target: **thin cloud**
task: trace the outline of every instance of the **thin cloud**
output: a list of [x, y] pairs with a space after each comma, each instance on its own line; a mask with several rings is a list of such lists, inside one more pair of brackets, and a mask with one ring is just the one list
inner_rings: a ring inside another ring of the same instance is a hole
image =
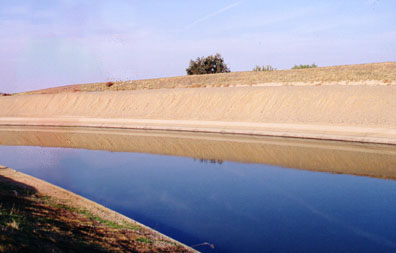
[[366, 4], [371, 6], [379, 3], [379, 0], [367, 0], [366, 3]]
[[234, 3], [233, 3], [222, 8], [203, 17], [196, 20], [187, 26], [185, 27], [184, 31], [191, 29], [194, 26], [205, 21], [221, 14], [227, 11], [240, 5], [243, 1], [239, 1]]

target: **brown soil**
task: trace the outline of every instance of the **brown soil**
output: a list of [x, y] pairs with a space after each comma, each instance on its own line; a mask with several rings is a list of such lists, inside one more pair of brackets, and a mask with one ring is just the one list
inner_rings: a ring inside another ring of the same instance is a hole
[[[88, 251], [101, 252], [111, 252], [115, 251], [130, 252], [193, 252], [195, 251], [161, 234], [118, 214], [118, 222], [114, 212], [78, 196], [70, 193], [68, 204], [64, 199], [66, 191], [34, 178], [5, 167], [0, 167], [0, 252], [21, 251], [44, 252], [84, 252]], [[106, 212], [112, 214], [106, 219], [102, 217]], [[41, 183], [40, 190], [33, 186]], [[103, 208], [101, 216], [96, 210]], [[48, 191], [53, 193], [48, 195]], [[82, 201], [86, 204], [81, 205]]]

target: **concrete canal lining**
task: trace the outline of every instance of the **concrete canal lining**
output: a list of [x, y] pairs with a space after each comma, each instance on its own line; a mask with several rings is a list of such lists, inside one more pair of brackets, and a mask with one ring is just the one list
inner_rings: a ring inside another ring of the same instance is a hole
[[198, 88], [144, 90], [104, 92], [84, 92], [0, 97], [0, 125], [104, 127], [111, 128], [145, 129], [245, 134], [337, 140], [390, 144], [396, 144], [396, 86], [362, 86], [333, 85], [335, 86], [305, 86]]

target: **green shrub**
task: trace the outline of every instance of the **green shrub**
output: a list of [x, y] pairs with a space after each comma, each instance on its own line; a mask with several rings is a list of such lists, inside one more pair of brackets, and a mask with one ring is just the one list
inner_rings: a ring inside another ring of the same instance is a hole
[[252, 70], [257, 72], [262, 71], [273, 71], [277, 69], [275, 68], [270, 65], [268, 65], [264, 66], [264, 65], [261, 67], [257, 65], [257, 66]]
[[213, 55], [206, 57], [198, 57], [195, 61], [191, 60], [189, 66], [186, 70], [187, 74], [190, 75], [210, 74], [219, 73], [225, 73], [230, 72], [230, 70], [224, 62], [224, 60], [221, 56], [221, 55], [217, 53], [217, 54], [213, 56]]
[[299, 65], [295, 65], [291, 68], [294, 69], [303, 69], [310, 68], [314, 68], [319, 67], [314, 63], [310, 65], [305, 65], [301, 64]]

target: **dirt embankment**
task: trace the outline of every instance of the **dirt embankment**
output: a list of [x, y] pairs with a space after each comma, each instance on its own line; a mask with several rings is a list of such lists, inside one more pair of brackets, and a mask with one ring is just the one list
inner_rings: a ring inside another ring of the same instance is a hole
[[323, 67], [306, 69], [284, 70], [257, 72], [249, 71], [203, 75], [183, 76], [141, 80], [113, 81], [110, 86], [107, 82], [84, 84], [77, 84], [19, 93], [19, 95], [26, 94], [51, 94], [67, 92], [102, 91], [154, 89], [192, 88], [217, 87], [252, 86], [296, 86], [305, 85], [309, 86], [332, 85], [396, 85], [396, 62], [387, 62], [383, 63], [377, 63]]
[[91, 201], [60, 188], [38, 179], [0, 165], [0, 252], [17, 252], [21, 251], [38, 252], [116, 252], [195, 252], [194, 250], [147, 227]]
[[396, 102], [396, 62], [379, 63], [263, 72], [238, 72], [221, 74], [190, 76], [119, 82], [109, 84], [101, 83], [66, 86], [18, 94], [19, 96], [0, 96], [0, 125], [80, 126], [193, 131], [248, 134], [340, 140], [389, 144], [396, 144]]
[[31, 125], [105, 127], [213, 132], [310, 138], [396, 144], [396, 86], [335, 86], [261, 87], [201, 88], [191, 89], [167, 89], [113, 92], [88, 92], [4, 97], [0, 97], [0, 125]]

